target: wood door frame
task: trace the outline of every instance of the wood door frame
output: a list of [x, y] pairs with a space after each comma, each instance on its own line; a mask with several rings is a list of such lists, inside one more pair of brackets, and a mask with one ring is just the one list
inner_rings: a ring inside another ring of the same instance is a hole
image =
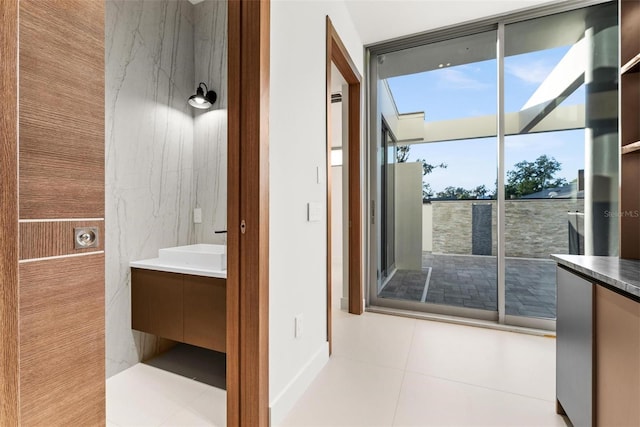
[[347, 143], [348, 157], [348, 216], [349, 220], [348, 239], [348, 245], [349, 313], [361, 315], [364, 311], [362, 277], [362, 223], [361, 188], [361, 77], [343, 42], [333, 25], [328, 15], [326, 21], [326, 154], [327, 188], [326, 192], [327, 202], [327, 336], [331, 353], [332, 333], [331, 308], [332, 296], [331, 215], [331, 153], [332, 147], [331, 134], [331, 64], [333, 63], [348, 84], [348, 139]]
[[[227, 292], [228, 317], [227, 352], [227, 423], [231, 426], [268, 426], [269, 396], [268, 391], [268, 117], [269, 95], [269, 0], [230, 0], [228, 9], [229, 61], [229, 105], [228, 109], [229, 131], [229, 165], [228, 244], [229, 256]], [[3, 167], [0, 176], [0, 199], [4, 208], [0, 211], [0, 277], [4, 286], [0, 295], [0, 366], [0, 380], [6, 393], [0, 394], [0, 419], [15, 425], [18, 419], [17, 389], [18, 385], [17, 304], [18, 217], [17, 200], [17, 1], [4, 1], [0, 7], [3, 18], [0, 51], [2, 55], [0, 82], [0, 104], [4, 113], [0, 118], [0, 157]], [[240, 232], [241, 217], [246, 223], [246, 234]]]
[[269, 423], [269, 345], [268, 341], [269, 323], [269, 268], [269, 175], [268, 160], [269, 118], [270, 0], [229, 0], [228, 5], [228, 195], [227, 222], [228, 235], [227, 298], [227, 426], [267, 427]]
[[19, 420], [19, 410], [18, 391], [19, 387], [18, 320], [18, 152], [18, 0], [0, 1], [0, 16], [3, 18], [0, 27], [0, 112], [0, 165], [0, 255], [0, 281], [2, 285], [0, 291], [0, 383], [2, 390], [0, 394], [0, 425], [17, 425]]

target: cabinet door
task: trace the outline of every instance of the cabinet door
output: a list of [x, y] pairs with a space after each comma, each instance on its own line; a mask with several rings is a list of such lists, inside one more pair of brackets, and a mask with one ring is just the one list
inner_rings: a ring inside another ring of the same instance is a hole
[[596, 348], [597, 370], [597, 425], [604, 426], [640, 426], [640, 302], [634, 301], [598, 285], [596, 292]]
[[593, 284], [561, 268], [557, 267], [557, 320], [556, 393], [557, 399], [574, 426], [589, 426], [593, 425], [593, 317]]
[[139, 269], [132, 269], [131, 289], [132, 307], [132, 328], [144, 332], [177, 341], [183, 341], [183, 280], [182, 275], [178, 274]]
[[198, 346], [221, 352], [226, 352], [226, 280], [222, 279], [194, 276], [185, 276], [184, 285], [184, 342]]

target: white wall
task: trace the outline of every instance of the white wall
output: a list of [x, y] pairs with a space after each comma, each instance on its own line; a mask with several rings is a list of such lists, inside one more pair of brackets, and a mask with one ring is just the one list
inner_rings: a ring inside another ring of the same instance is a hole
[[332, 228], [332, 272], [336, 278], [338, 273], [341, 281], [343, 261], [343, 231], [342, 210], [343, 206], [342, 199], [343, 173], [342, 166], [332, 166], [332, 177], [331, 182], [332, 188], [331, 192]]
[[[343, 1], [275, 1], [271, 3], [270, 177], [270, 395], [272, 424], [277, 425], [326, 361], [328, 354], [326, 339], [326, 218], [319, 222], [307, 222], [306, 202], [326, 203], [326, 95], [325, 90], [326, 15], [329, 15], [362, 75], [362, 46]], [[294, 339], [294, 317], [298, 314], [304, 315], [304, 336]], [[319, 167], [320, 183], [315, 179]]]
[[395, 180], [395, 262], [396, 268], [404, 270], [421, 270], [422, 266], [422, 175], [423, 170], [421, 162], [413, 162], [409, 163], [398, 163], [394, 164]]

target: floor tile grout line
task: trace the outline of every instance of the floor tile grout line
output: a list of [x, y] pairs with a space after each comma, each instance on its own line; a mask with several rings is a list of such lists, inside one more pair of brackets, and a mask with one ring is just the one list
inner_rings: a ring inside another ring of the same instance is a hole
[[424, 373], [412, 370], [407, 370], [409, 373], [423, 376], [437, 379], [450, 382], [469, 386], [502, 393], [509, 394], [517, 396], [531, 399], [544, 402], [554, 403], [555, 399], [550, 400], [542, 398], [519, 393], [512, 392], [491, 387], [475, 384], [443, 377], [438, 376]]
[[382, 365], [377, 363], [360, 359], [353, 358], [348, 356], [332, 354], [330, 358], [334, 358], [334, 357], [352, 362], [382, 369], [386, 369], [390, 370], [403, 372], [405, 370], [402, 368], [394, 367], [386, 365]]
[[399, 405], [402, 392], [405, 382], [406, 376], [408, 371], [407, 368], [409, 359], [413, 346], [415, 338], [417, 326], [417, 321], [415, 318], [412, 324], [412, 331], [410, 343], [406, 356], [403, 371], [402, 378], [400, 383], [400, 387], [396, 401], [392, 422], [392, 426], [396, 426], [396, 419]]
[[394, 410], [391, 427], [396, 425], [396, 419], [401, 396], [404, 385], [407, 372], [406, 370], [403, 370], [402, 374], [402, 378], [400, 384], [400, 386], [396, 400]]
[[[349, 354], [341, 354], [334, 349], [333, 353], [331, 357], [335, 356], [355, 362], [362, 363], [381, 368], [405, 371], [408, 361], [409, 354], [408, 352], [402, 367], [393, 366], [389, 365], [385, 365], [380, 363], [368, 360], [364, 360], [357, 357], [353, 357]], [[416, 326], [416, 321], [420, 319], [415, 319], [407, 318], [410, 322], [412, 328], [412, 333], [410, 342], [409, 347], [409, 351], [410, 351], [413, 340], [415, 334]], [[356, 352], [357, 355], [360, 352]]]

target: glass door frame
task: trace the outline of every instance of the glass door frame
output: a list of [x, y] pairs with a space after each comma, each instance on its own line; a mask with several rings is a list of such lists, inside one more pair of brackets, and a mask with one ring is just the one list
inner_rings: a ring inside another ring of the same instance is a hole
[[[379, 111], [377, 61], [379, 57], [387, 53], [487, 31], [496, 31], [497, 77], [497, 191], [497, 292], [498, 308], [497, 313], [490, 311], [385, 299], [384, 307], [393, 310], [403, 310], [422, 317], [431, 317], [440, 315], [453, 316], [461, 323], [477, 324], [479, 320], [492, 321], [507, 328], [522, 327], [555, 331], [555, 319], [547, 319], [507, 315], [505, 295], [506, 283], [505, 224], [505, 118], [504, 57], [505, 29], [506, 25], [610, 2], [610, 0], [569, 0], [562, 3], [533, 8], [525, 11], [496, 16], [460, 25], [452, 26], [407, 38], [365, 46], [365, 68], [366, 88], [365, 101], [367, 108], [365, 132], [366, 136], [365, 153], [368, 170], [366, 180], [368, 204], [372, 210], [367, 214], [366, 231], [368, 249], [367, 253], [365, 291], [367, 309], [371, 307], [382, 308], [376, 306], [377, 296], [382, 281], [380, 263], [379, 239], [381, 227], [377, 219], [382, 217], [382, 202], [379, 198], [381, 191], [378, 173], [382, 152], [382, 123]], [[419, 312], [425, 309], [429, 312]]]
[[[381, 236], [392, 237], [392, 247], [395, 246], [395, 232], [389, 225], [395, 226], [395, 189], [391, 192], [388, 185], [395, 186], [395, 180], [389, 181], [389, 173], [388, 168], [390, 157], [389, 149], [393, 147], [393, 152], [391, 155], [391, 163], [396, 164], [397, 146], [397, 140], [395, 136], [384, 118], [382, 118], [381, 128], [382, 132], [381, 140], [382, 142], [382, 163], [381, 178], [382, 182], [381, 189], [381, 214], [380, 218], [381, 226]], [[381, 277], [384, 281], [395, 268], [395, 249], [390, 249], [388, 240], [381, 248]], [[392, 204], [391, 211], [389, 207], [390, 200]]]

